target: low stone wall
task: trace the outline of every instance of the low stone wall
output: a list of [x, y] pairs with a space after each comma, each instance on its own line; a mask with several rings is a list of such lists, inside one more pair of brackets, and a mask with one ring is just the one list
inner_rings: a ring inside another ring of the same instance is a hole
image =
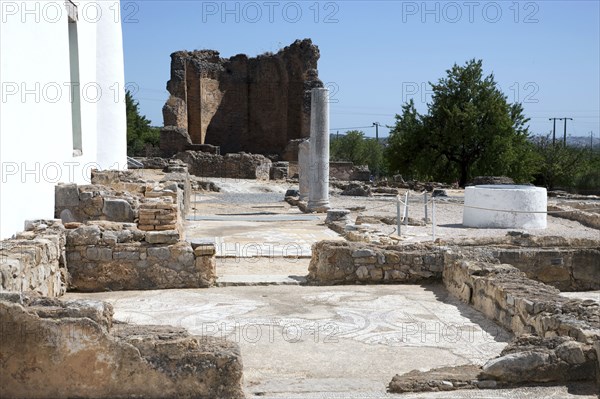
[[180, 234], [178, 230], [156, 231], [140, 231], [135, 224], [106, 223], [82, 225], [67, 231], [66, 247], [68, 268], [71, 275], [71, 289], [79, 291], [93, 292], [111, 290], [135, 290], [181, 288], [199, 288], [213, 286], [216, 280], [214, 244], [193, 245], [185, 241], [180, 241]]
[[478, 258], [487, 257], [516, 267], [526, 273], [527, 277], [553, 286], [563, 291], [572, 291], [600, 289], [600, 241], [587, 239], [572, 239], [555, 236], [533, 236], [528, 234], [516, 232], [510, 232], [502, 237], [494, 237], [439, 241], [440, 245], [458, 248], [465, 254], [469, 253], [473, 256]]
[[94, 301], [62, 301], [46, 298], [22, 298], [15, 294], [0, 294], [0, 351], [2, 358], [0, 365], [1, 396], [8, 398], [118, 398], [133, 397], [156, 398], [243, 398], [242, 377], [243, 371], [239, 345], [221, 338], [191, 336], [184, 329], [167, 326], [138, 326], [114, 322], [112, 306], [106, 303]]
[[416, 283], [441, 279], [444, 262], [444, 252], [425, 245], [419, 245], [402, 247], [396, 246], [381, 246], [341, 241], [322, 241], [313, 245], [312, 251], [313, 255], [309, 267], [308, 281], [313, 284], [322, 285], [332, 284], [377, 283]]
[[[600, 205], [589, 205], [582, 207], [585, 210], [577, 209], [580, 208], [576, 205], [573, 207], [561, 204], [562, 205], [548, 205], [548, 211], [551, 212], [551, 216], [572, 220], [579, 222], [585, 226], [597, 229], [600, 229]], [[588, 208], [594, 208], [587, 211], [586, 209]]]
[[517, 268], [526, 274], [528, 278], [548, 284], [562, 291], [575, 291], [600, 290], [600, 249], [588, 248], [568, 248], [497, 248], [492, 250], [493, 256], [502, 263], [509, 264]]
[[272, 163], [269, 159], [261, 155], [241, 153], [232, 153], [224, 155], [220, 155], [194, 151], [179, 152], [175, 157], [181, 160], [187, 164], [190, 173], [196, 176], [203, 177], [250, 179], [265, 180], [268, 182]]
[[0, 291], [17, 292], [34, 292], [40, 295], [55, 297], [63, 295], [66, 291], [69, 278], [65, 260], [65, 230], [61, 223], [54, 221], [46, 221], [42, 220], [28, 222], [26, 231], [19, 233], [13, 238], [6, 240], [0, 241]]
[[447, 260], [443, 273], [443, 281], [449, 292], [516, 334], [535, 334], [541, 337], [570, 336], [581, 342], [589, 345], [600, 339], [600, 306], [594, 301], [573, 300], [560, 296], [558, 290], [545, 284], [527, 278], [525, 274], [513, 266], [463, 260]]

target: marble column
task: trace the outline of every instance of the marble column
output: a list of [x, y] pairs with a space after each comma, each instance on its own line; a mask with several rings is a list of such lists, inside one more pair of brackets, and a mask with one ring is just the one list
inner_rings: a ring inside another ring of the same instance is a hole
[[329, 98], [329, 91], [325, 88], [313, 88], [311, 94], [311, 118], [310, 141], [309, 193], [307, 206], [309, 211], [325, 212], [329, 207]]
[[308, 198], [309, 189], [310, 157], [310, 140], [306, 139], [299, 144], [298, 157], [299, 190], [299, 199], [302, 201], [306, 201]]

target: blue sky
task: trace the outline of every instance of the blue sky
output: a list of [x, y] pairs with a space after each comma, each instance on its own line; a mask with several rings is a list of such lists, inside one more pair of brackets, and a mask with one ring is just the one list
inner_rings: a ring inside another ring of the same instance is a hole
[[[126, 81], [131, 82], [143, 113], [156, 125], [162, 125], [162, 107], [168, 96], [165, 87], [170, 71], [170, 53], [180, 50], [211, 49], [220, 51], [222, 58], [242, 53], [252, 56], [268, 51], [274, 52], [298, 39], [309, 38], [320, 48], [319, 75], [332, 91], [334, 102], [331, 106], [331, 128], [371, 126], [373, 122], [390, 125], [406, 100], [413, 98], [419, 111], [425, 112], [428, 99], [428, 81], [438, 81], [454, 63], [463, 64], [471, 58], [483, 59], [485, 72], [492, 73], [509, 100], [522, 102], [533, 134], [547, 134], [552, 127], [549, 117], [573, 117], [568, 123], [568, 134], [588, 137], [591, 130], [599, 138], [600, 126], [600, 1], [459, 1], [455, 2], [389, 1], [258, 1], [254, 2], [121, 0], [124, 42]], [[374, 128], [363, 129], [368, 136], [375, 136]], [[386, 136], [389, 129], [382, 128], [379, 135]], [[563, 126], [561, 121], [556, 130], [562, 135]]]

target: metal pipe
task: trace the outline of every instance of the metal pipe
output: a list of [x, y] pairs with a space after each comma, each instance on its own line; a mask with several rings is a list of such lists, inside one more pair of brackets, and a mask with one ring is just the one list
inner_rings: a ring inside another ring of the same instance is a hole
[[400, 197], [398, 194], [396, 198], [397, 200], [396, 204], [397, 206], [397, 233], [400, 238], [401, 235], [401, 223], [400, 214], [401, 216], [400, 207]]
[[408, 202], [409, 192], [407, 191], [405, 195], [405, 199], [404, 214], [404, 222], [405, 226], [408, 226], [408, 212], [409, 214], [408, 207]]
[[435, 229], [435, 223], [436, 225], [435, 218], [435, 197], [432, 197], [432, 237], [434, 242], [436, 238]]
[[424, 219], [425, 223], [427, 223], [428, 217], [428, 205], [427, 203], [428, 199], [427, 192], [424, 192]]

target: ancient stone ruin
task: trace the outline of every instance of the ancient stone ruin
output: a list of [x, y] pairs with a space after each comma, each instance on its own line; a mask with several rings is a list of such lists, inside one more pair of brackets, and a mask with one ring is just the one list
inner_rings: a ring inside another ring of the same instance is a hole
[[202, 145], [207, 144], [219, 146], [222, 154], [242, 151], [258, 154], [283, 154], [290, 141], [308, 137], [310, 133], [310, 89], [324, 86], [318, 77], [317, 64], [320, 55], [318, 47], [309, 39], [298, 40], [274, 54], [265, 54], [252, 58], [242, 54], [229, 58], [221, 58], [219, 52], [213, 50], [181, 51], [171, 54], [171, 77], [167, 85], [170, 96], [163, 109], [165, 131], [161, 135], [161, 150], [163, 155], [168, 157], [189, 148], [171, 148], [174, 127], [180, 135], [187, 131], [190, 141], [187, 145]]

